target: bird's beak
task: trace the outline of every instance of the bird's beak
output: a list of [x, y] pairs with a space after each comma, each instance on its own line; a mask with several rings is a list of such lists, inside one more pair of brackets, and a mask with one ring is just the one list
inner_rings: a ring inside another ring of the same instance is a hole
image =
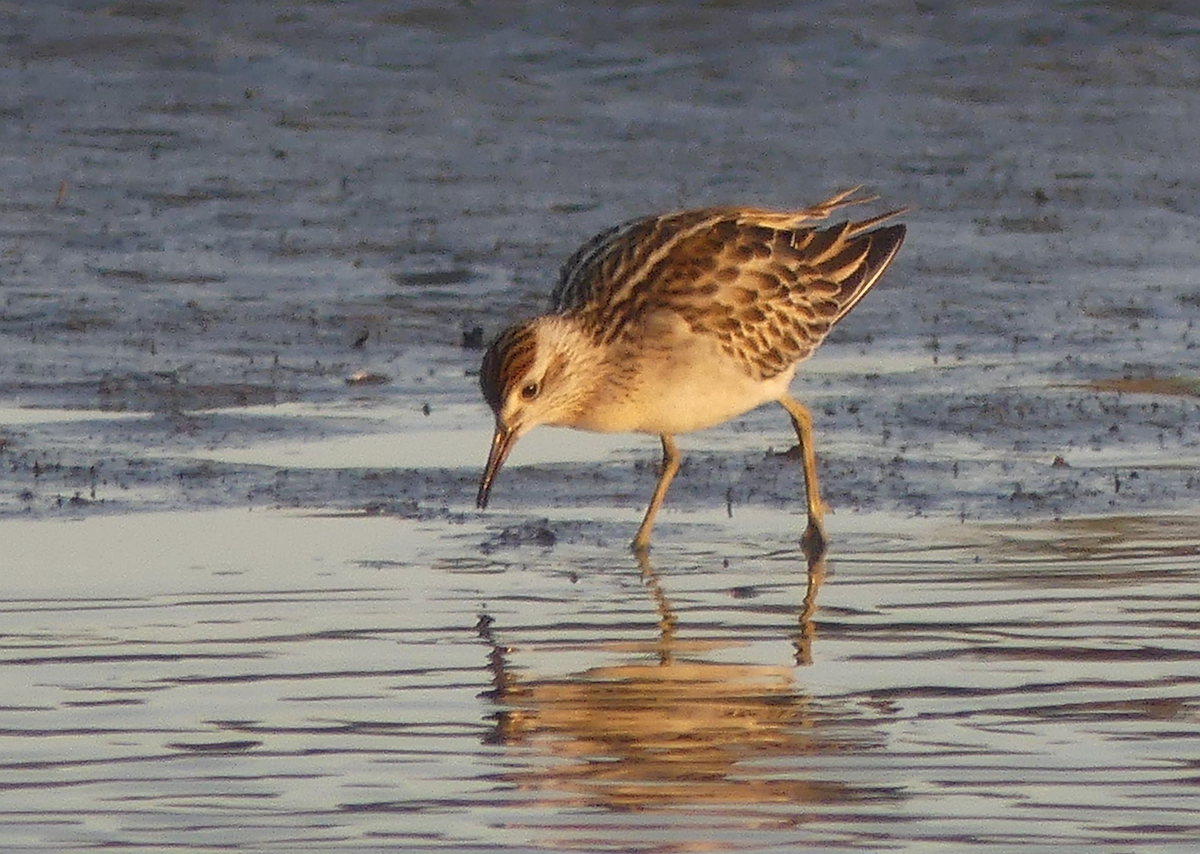
[[493, 481], [516, 441], [519, 435], [518, 431], [497, 424], [486, 466], [481, 480], [477, 498], [477, 506], [481, 509], [486, 508]]

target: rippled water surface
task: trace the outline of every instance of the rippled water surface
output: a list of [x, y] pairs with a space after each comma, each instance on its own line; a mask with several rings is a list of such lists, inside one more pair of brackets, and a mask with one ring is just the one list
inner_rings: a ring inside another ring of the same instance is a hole
[[[1200, 708], [1200, 519], [1107, 517], [1030, 526], [926, 526], [901, 536], [895, 519], [860, 517], [814, 586], [787, 543], [726, 546], [727, 555], [664, 547], [643, 567], [622, 553], [518, 546], [481, 557], [474, 546], [485, 532], [468, 523], [451, 532], [392, 518], [253, 511], [217, 511], [1, 524], [0, 533], [18, 547], [4, 589], [1, 819], [7, 850], [476, 850], [1081, 850], [1192, 850], [1200, 840], [1197, 733]], [[779, 526], [796, 520], [762, 514], [747, 525]]]

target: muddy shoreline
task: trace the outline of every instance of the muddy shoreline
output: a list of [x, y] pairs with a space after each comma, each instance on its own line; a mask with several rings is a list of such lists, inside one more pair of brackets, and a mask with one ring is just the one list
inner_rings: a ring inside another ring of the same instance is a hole
[[[1152, 14], [1118, 6], [1082, 18], [1012, 2], [922, 19], [885, 2], [808, 27], [769, 9], [708, 9], [681, 31], [667, 4], [607, 19], [556, 12], [447, 15], [436, 6], [254, 6], [226, 19], [205, 6], [55, 3], [3, 12], [0, 238], [0, 400], [9, 414], [0, 425], [0, 514], [33, 516], [199, 506], [292, 506], [466, 512], [485, 412], [474, 386], [478, 337], [542, 306], [559, 262], [594, 231], [638, 213], [722, 201], [792, 205], [862, 181], [891, 204], [908, 203], [910, 238], [888, 278], [802, 371], [795, 390], [814, 407], [831, 505], [977, 519], [1188, 510], [1200, 502], [1196, 224], [1200, 173], [1180, 152], [1195, 148], [1195, 20], [1168, 4]], [[767, 452], [787, 449], [786, 425], [766, 411], [684, 441], [690, 465], [671, 496], [677, 509], [741, 502], [781, 505], [795, 496], [794, 477]], [[446, 412], [446, 429], [468, 428], [461, 465], [440, 468], [403, 453], [343, 471], [221, 462], [220, 452], [288, 439], [322, 442], [381, 427], [372, 412], [424, 411]], [[652, 443], [562, 470], [512, 467], [498, 506], [640, 504]], [[89, 421], [28, 418], [29, 407], [96, 412]], [[760, 45], [750, 58], [722, 39], [732, 30]], [[360, 373], [379, 378], [376, 386], [347, 384]]]

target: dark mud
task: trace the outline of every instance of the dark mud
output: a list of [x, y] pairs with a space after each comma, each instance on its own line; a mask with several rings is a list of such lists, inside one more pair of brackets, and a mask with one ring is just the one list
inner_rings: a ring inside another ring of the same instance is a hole
[[[816, 407], [828, 502], [843, 511], [870, 508], [973, 519], [1188, 509], [1200, 501], [1196, 235], [1200, 170], [1184, 153], [1197, 148], [1198, 21], [1186, 6], [991, 3], [973, 10], [878, 3], [848, 10], [817, 4], [802, 14], [760, 5], [624, 7], [614, 14], [552, 8], [262, 4], [231, 10], [181, 4], [53, 3], [4, 9], [0, 97], [0, 398], [9, 406], [146, 414], [143, 418], [62, 423], [6, 416], [0, 434], [2, 512], [33, 515], [206, 505], [467, 508], [488, 418], [473, 386], [480, 336], [541, 305], [560, 260], [595, 230], [638, 213], [721, 201], [790, 206], [863, 181], [890, 203], [911, 203], [910, 238], [889, 276], [802, 373], [796, 391]], [[473, 429], [451, 469], [401, 454], [339, 471], [221, 462], [219, 452], [286, 438], [329, 440], [385, 411], [449, 410], [449, 424]], [[691, 457], [669, 507], [790, 503], [797, 489], [791, 468], [765, 452], [789, 447], [785, 418], [764, 412], [683, 442]], [[644, 499], [654, 441], [639, 442], [628, 456], [524, 473], [520, 450], [498, 488], [496, 507], [632, 505]], [[288, 403], [308, 405], [272, 418], [238, 413]], [[217, 456], [200, 466], [187, 455], [200, 447]]]

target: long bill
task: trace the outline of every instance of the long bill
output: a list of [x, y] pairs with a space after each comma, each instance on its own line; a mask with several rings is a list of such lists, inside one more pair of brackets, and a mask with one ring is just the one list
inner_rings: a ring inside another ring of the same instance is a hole
[[495, 478], [519, 435], [517, 430], [508, 429], [498, 425], [495, 431], [485, 470], [482, 476], [477, 497], [477, 507], [481, 509], [486, 508], [492, 484]]

